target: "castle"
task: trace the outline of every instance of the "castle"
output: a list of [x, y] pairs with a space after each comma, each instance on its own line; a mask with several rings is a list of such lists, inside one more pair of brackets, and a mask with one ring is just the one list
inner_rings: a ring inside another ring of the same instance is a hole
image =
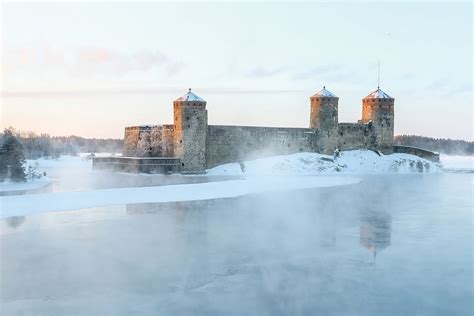
[[289, 154], [299, 152], [314, 152], [332, 155], [337, 150], [369, 149], [381, 153], [405, 152], [421, 156], [428, 159], [437, 160], [436, 154], [421, 149], [399, 146], [394, 146], [394, 98], [378, 88], [362, 99], [362, 118], [356, 123], [338, 123], [338, 97], [324, 87], [310, 98], [310, 111], [309, 128], [294, 128], [209, 125], [205, 100], [190, 90], [184, 95], [173, 102], [174, 112], [174, 125], [151, 125], [125, 127], [123, 158], [98, 159], [93, 162], [96, 167], [109, 165], [118, 170], [137, 172], [165, 172], [199, 173], [218, 165], [274, 155]]

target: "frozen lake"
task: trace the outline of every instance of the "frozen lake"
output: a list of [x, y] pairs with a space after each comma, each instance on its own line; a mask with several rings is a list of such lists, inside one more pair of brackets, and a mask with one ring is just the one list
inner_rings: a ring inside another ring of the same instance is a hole
[[472, 199], [474, 173], [439, 173], [435, 174], [365, 176], [360, 184], [327, 188], [320, 188], [281, 193], [269, 193], [217, 200], [153, 204], [132, 204], [0, 219], [1, 255], [1, 289], [0, 314], [5, 315], [245, 315], [469, 315], [473, 309], [473, 237], [472, 233], [473, 203]]

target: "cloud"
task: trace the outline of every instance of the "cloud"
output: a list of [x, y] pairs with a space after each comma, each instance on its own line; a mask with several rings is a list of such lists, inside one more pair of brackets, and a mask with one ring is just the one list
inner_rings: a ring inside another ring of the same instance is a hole
[[322, 77], [328, 78], [329, 76], [332, 79], [340, 77], [344, 74], [347, 74], [347, 71], [344, 71], [341, 66], [337, 65], [320, 65], [322, 66], [317, 66], [294, 74], [293, 77], [294, 80], [307, 80], [316, 79]]
[[[162, 93], [179, 95], [183, 93], [184, 91], [182, 87], [168, 87], [164, 88], [160, 87], [146, 88], [114, 88], [70, 90], [59, 90], [37, 91], [1, 91], [0, 96], [4, 98], [12, 98], [33, 97], [37, 98], [42, 97], [60, 97], [64, 96], [73, 97], [87, 97], [101, 95], [115, 95], [144, 94], [160, 94]], [[244, 89], [222, 88], [197, 88], [198, 93], [209, 94], [215, 94], [219, 95], [226, 94], [273, 94], [277, 93], [282, 94], [291, 94], [306, 93], [306, 90], [289, 89], [285, 90], [281, 89]]]
[[434, 80], [426, 86], [426, 91], [430, 91], [431, 94], [440, 96], [445, 97], [454, 97], [459, 95], [468, 94], [472, 94], [473, 87], [472, 84], [460, 84], [454, 83], [449, 79], [445, 79], [439, 78]]
[[245, 75], [248, 77], [255, 78], [259, 78], [272, 77], [278, 75], [279, 75], [288, 71], [288, 67], [267, 68], [260, 66], [252, 69]]
[[72, 78], [77, 76], [84, 77], [98, 77], [121, 76], [152, 71], [156, 71], [165, 77], [171, 77], [177, 75], [182, 69], [184, 64], [169, 57], [161, 51], [155, 50], [143, 50], [127, 53], [104, 47], [88, 47], [70, 48], [53, 46], [41, 44], [17, 47], [8, 47], [4, 49], [4, 55], [2, 61], [2, 67], [5, 72], [6, 79], [23, 78], [43, 79], [47, 78], [51, 79]]

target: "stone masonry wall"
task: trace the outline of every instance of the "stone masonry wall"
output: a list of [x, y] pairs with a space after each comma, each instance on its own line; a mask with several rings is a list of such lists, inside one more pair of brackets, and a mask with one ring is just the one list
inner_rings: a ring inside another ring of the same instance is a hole
[[174, 148], [174, 143], [173, 139], [174, 127], [173, 125], [163, 125], [162, 130], [162, 146], [163, 150], [162, 151], [163, 157], [175, 157]]
[[350, 123], [339, 123], [338, 128], [338, 141], [337, 148], [340, 150], [345, 150], [360, 149], [364, 148], [377, 150], [376, 139], [376, 134], [372, 124]]
[[201, 172], [205, 171], [206, 165], [206, 148], [207, 122], [207, 111], [205, 108], [205, 102], [182, 102], [174, 101], [174, 129], [173, 136], [174, 156], [181, 158], [181, 168], [182, 172], [187, 173]]
[[393, 149], [395, 153], [402, 153], [414, 155], [435, 162], [440, 162], [440, 158], [439, 153], [419, 148], [406, 146], [394, 145]]
[[315, 151], [315, 141], [316, 139], [314, 130], [303, 128], [287, 128], [265, 127], [231, 126], [211, 125], [208, 128], [206, 146], [206, 164], [208, 169], [221, 164], [240, 161], [274, 155], [291, 154], [289, 153]]
[[376, 137], [376, 143], [379, 150], [388, 154], [393, 152], [394, 138], [394, 98], [382, 98], [378, 99], [370, 98], [363, 99], [362, 118], [361, 122], [366, 123], [370, 121], [372, 122]]
[[148, 137], [143, 135], [147, 134], [150, 135], [152, 126], [134, 126], [130, 127], [125, 127], [124, 140], [123, 156], [136, 157], [142, 156], [141, 149], [138, 147], [145, 142]]

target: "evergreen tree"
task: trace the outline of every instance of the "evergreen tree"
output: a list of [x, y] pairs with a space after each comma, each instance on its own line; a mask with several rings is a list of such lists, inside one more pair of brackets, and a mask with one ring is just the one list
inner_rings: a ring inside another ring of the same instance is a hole
[[2, 143], [0, 149], [0, 180], [4, 180], [5, 178], [9, 178], [14, 181], [25, 181], [26, 177], [24, 168], [25, 160], [23, 152], [23, 145], [14, 134], [12, 129], [5, 129], [2, 139]]

